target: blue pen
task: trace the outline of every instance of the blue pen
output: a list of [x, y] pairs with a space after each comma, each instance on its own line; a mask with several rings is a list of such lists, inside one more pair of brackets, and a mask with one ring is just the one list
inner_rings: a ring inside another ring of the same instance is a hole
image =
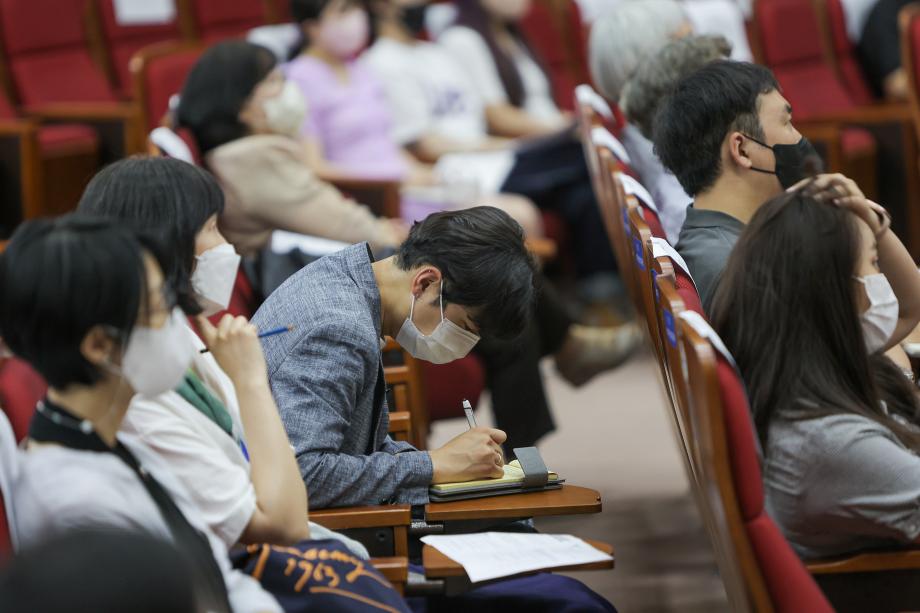
[[[293, 330], [295, 328], [292, 326], [283, 326], [274, 329], [259, 333], [257, 338], [264, 338], [288, 332]], [[200, 350], [201, 355], [209, 351], [208, 347]]]

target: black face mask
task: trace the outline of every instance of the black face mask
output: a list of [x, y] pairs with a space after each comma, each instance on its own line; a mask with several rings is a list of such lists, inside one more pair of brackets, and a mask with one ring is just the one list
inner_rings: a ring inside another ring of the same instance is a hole
[[423, 4], [421, 5], [405, 7], [401, 12], [400, 18], [405, 27], [411, 32], [412, 36], [417, 37], [425, 31], [425, 16], [427, 5]]
[[775, 158], [775, 170], [771, 171], [751, 166], [751, 170], [768, 174], [776, 175], [782, 187], [786, 190], [806, 177], [804, 164], [807, 159], [814, 158], [820, 172], [822, 164], [817, 152], [808, 139], [803, 136], [797, 144], [778, 144], [771, 146], [745, 134], [744, 137], [764, 147], [772, 150]]

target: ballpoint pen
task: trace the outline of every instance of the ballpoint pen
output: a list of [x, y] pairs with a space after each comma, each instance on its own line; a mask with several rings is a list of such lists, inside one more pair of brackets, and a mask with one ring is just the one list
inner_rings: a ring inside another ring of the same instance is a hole
[[[259, 333], [257, 338], [264, 338], [280, 334], [291, 331], [295, 328], [292, 326], [283, 326], [274, 329]], [[201, 355], [202, 354], [209, 352], [209, 348], [204, 348], [200, 350]]]

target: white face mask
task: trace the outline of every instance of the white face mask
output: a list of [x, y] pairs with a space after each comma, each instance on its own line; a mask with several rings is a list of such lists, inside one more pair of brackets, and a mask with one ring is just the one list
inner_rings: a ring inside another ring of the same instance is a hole
[[868, 351], [870, 354], [875, 353], [884, 348], [894, 333], [898, 322], [899, 312], [899, 305], [898, 300], [885, 275], [880, 273], [854, 278], [863, 284], [870, 303], [869, 308], [860, 315], [860, 319]]
[[203, 315], [209, 316], [226, 309], [229, 304], [241, 258], [235, 251], [232, 245], [225, 243], [207, 250], [196, 258], [196, 266], [191, 279], [192, 285], [199, 302], [204, 309]]
[[265, 114], [268, 127], [276, 134], [295, 137], [299, 134], [302, 125], [306, 116], [306, 103], [302, 93], [294, 82], [286, 80], [279, 95], [265, 100], [261, 103]]
[[433, 332], [426, 336], [419, 331], [412, 320], [416, 298], [411, 296], [410, 313], [396, 337], [396, 342], [414, 357], [436, 364], [444, 364], [465, 357], [479, 341], [480, 337], [462, 328], [451, 321], [444, 316], [442, 290], [439, 299], [441, 314], [441, 320]]
[[184, 315], [180, 309], [174, 308], [167, 322], [160, 328], [137, 326], [133, 330], [124, 353], [120, 371], [135, 391], [142, 396], [153, 397], [174, 389], [178, 386], [190, 365], [195, 352], [195, 348], [185, 328]]

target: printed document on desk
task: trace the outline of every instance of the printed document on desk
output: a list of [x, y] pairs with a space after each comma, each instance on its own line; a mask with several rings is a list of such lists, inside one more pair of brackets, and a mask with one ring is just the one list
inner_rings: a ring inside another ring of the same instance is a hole
[[611, 556], [599, 550], [573, 535], [526, 533], [485, 532], [459, 535], [430, 535], [422, 537], [421, 541], [437, 549], [445, 555], [462, 565], [470, 581], [474, 583], [538, 570], [612, 560]]

